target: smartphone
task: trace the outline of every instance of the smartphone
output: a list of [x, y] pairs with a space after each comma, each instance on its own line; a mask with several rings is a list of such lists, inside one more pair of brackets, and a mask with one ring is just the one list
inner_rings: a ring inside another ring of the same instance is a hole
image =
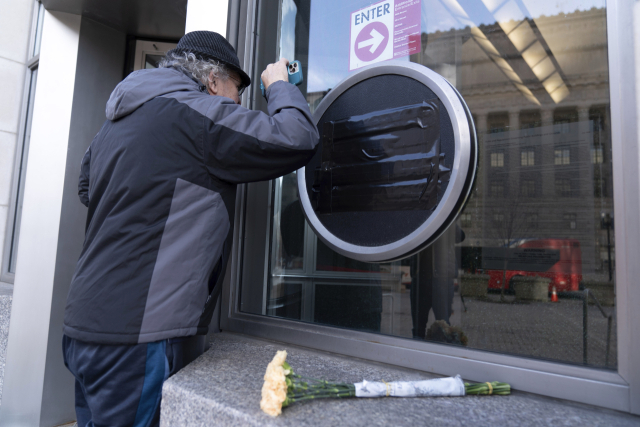
[[[288, 82], [297, 86], [303, 82], [303, 75], [300, 61], [294, 60], [289, 63], [288, 68]], [[263, 98], [265, 95], [265, 89], [262, 81], [260, 79], [260, 85], [261, 91]]]

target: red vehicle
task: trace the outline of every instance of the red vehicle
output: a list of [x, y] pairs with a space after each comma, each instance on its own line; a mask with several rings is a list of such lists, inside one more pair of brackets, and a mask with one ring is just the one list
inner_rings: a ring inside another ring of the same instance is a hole
[[[535, 276], [546, 277], [550, 279], [549, 290], [555, 285], [557, 292], [577, 291], [582, 280], [582, 269], [581, 250], [579, 241], [574, 239], [539, 239], [522, 242], [514, 248], [508, 248], [509, 260], [506, 272], [506, 290], [512, 289], [510, 280], [516, 276]], [[503, 269], [497, 269], [499, 262], [494, 258], [490, 268], [485, 268], [484, 273], [490, 275], [489, 289], [502, 289]], [[493, 254], [497, 254], [503, 248], [492, 248]]]

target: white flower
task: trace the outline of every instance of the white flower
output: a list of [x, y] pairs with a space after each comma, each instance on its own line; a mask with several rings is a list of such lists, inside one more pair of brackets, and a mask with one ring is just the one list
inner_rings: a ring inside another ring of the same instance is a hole
[[264, 378], [264, 383], [262, 389], [262, 398], [260, 404], [261, 409], [266, 413], [275, 417], [281, 413], [282, 403], [287, 399], [287, 387], [285, 378], [289, 371], [284, 369], [283, 365], [286, 360], [287, 352], [283, 351], [278, 351], [274, 358], [268, 365]]

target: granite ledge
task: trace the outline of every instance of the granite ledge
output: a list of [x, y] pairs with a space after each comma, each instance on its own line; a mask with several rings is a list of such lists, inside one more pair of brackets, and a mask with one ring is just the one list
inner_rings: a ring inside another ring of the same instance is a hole
[[208, 351], [165, 383], [161, 407], [161, 427], [189, 426], [342, 426], [346, 424], [356, 426], [392, 425], [407, 426], [427, 425], [448, 426], [541, 426], [640, 426], [640, 417], [618, 412], [515, 391], [511, 396], [469, 396], [462, 398], [429, 398], [337, 399], [306, 402], [286, 408], [281, 416], [273, 418], [263, 413], [259, 407], [263, 375], [267, 365], [277, 350], [284, 349], [288, 351], [288, 360], [298, 373], [312, 377], [357, 382], [363, 379], [392, 381], [434, 378], [430, 374], [297, 347], [233, 334], [215, 334]]

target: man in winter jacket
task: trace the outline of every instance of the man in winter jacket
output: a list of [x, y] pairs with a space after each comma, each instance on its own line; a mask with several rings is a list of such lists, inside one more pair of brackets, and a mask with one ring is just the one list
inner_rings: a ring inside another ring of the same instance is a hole
[[115, 88], [106, 106], [107, 119], [82, 160], [79, 188], [80, 201], [88, 207], [85, 241], [70, 288], [65, 312], [63, 349], [66, 365], [76, 378], [76, 410], [79, 426], [146, 426], [158, 424], [162, 382], [201, 353], [230, 254], [236, 190], [239, 183], [274, 179], [305, 165], [314, 153], [319, 138], [306, 101], [297, 88], [287, 82], [286, 59], [271, 65], [261, 74], [268, 102], [268, 114], [239, 106], [241, 93], [252, 81], [240, 67], [234, 48], [218, 33], [199, 31], [186, 34], [163, 61], [160, 68], [134, 72]]

